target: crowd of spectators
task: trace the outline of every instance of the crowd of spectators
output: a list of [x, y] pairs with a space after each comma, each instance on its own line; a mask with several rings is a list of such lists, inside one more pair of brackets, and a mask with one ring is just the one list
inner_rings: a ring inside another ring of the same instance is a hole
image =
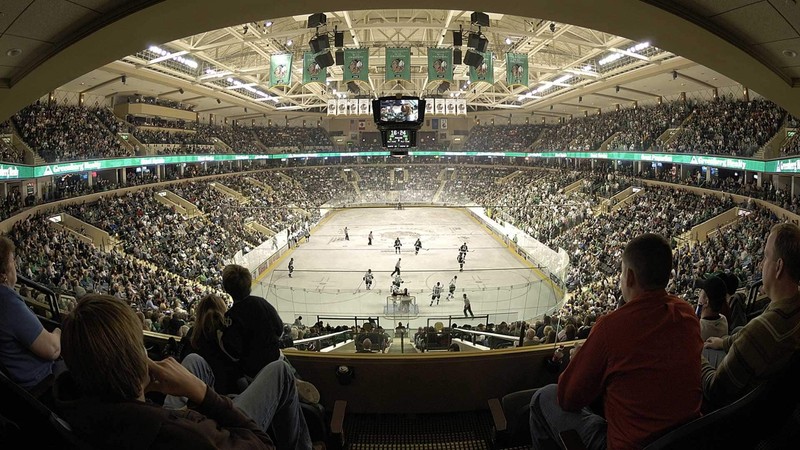
[[79, 239], [72, 233], [51, 224], [45, 215], [34, 215], [15, 224], [9, 233], [9, 237], [17, 244], [17, 270], [28, 278], [62, 292], [73, 293], [77, 298], [89, 293], [105, 293], [119, 297], [142, 309], [146, 308], [148, 300], [155, 305], [163, 304], [170, 308], [188, 310], [191, 305], [210, 290], [171, 273], [143, 263], [115, 250], [104, 251]]
[[682, 153], [695, 153], [714, 154], [749, 157], [775, 135], [782, 123], [787, 113], [775, 104], [766, 100], [759, 99], [748, 101], [722, 99], [696, 104], [689, 120], [675, 139], [668, 144], [666, 150]]
[[676, 252], [676, 275], [674, 283], [676, 292], [684, 293], [690, 291], [694, 286], [694, 281], [722, 272], [732, 272], [741, 280], [752, 280], [760, 277], [760, 268], [763, 257], [764, 238], [768, 235], [772, 226], [778, 223], [778, 218], [768, 210], [757, 205], [750, 205], [743, 216], [733, 224], [717, 230], [704, 242], [682, 247]]
[[794, 134], [781, 148], [780, 157], [794, 156], [800, 154], [800, 140], [797, 134]]
[[226, 228], [199, 220], [189, 220], [154, 199], [155, 192], [151, 187], [119, 196], [103, 197], [95, 202], [68, 206], [64, 211], [73, 216], [108, 232], [112, 237], [121, 241], [124, 252], [184, 278], [219, 288], [221, 270], [227, 260], [246, 245], [240, 236]]
[[16, 114], [13, 119], [24, 141], [49, 162], [65, 161], [79, 159], [111, 158], [130, 155], [129, 151], [122, 146], [115, 135], [111, 133], [95, 114], [87, 108], [72, 106], [47, 105], [36, 103], [25, 108]]
[[663, 103], [659, 105], [625, 110], [627, 114], [622, 114], [618, 120], [619, 122], [618, 132], [609, 143], [607, 150], [612, 151], [646, 151], [654, 144], [657, 138], [670, 128], [678, 128], [689, 113], [689, 108], [683, 102], [675, 101]]
[[465, 151], [496, 151], [500, 152], [519, 151], [527, 149], [532, 143], [536, 141], [541, 130], [541, 126], [528, 124], [512, 125], [478, 125], [472, 128], [468, 137], [463, 147]]
[[110, 109], [101, 107], [91, 110], [106, 127], [110, 131], [114, 134], [122, 132], [130, 132], [130, 128], [129, 125], [117, 117]]
[[304, 151], [313, 149], [319, 151], [332, 150], [333, 145], [326, 131], [320, 127], [273, 127], [253, 127], [252, 129], [264, 146], [272, 148], [280, 148], [284, 147], [296, 149], [300, 151]]
[[586, 175], [577, 171], [565, 172], [533, 169], [513, 178], [491, 190], [479, 200], [490, 212], [493, 217], [499, 217], [546, 245], [552, 239], [578, 224], [591, 215], [595, 202], [588, 196], [578, 191], [565, 193], [564, 188]]
[[448, 169], [447, 180], [440, 197], [440, 201], [453, 204], [470, 205], [474, 205], [476, 201], [485, 195], [490, 190], [496, 188], [496, 180], [506, 177], [514, 173], [516, 169], [505, 167], [498, 167], [494, 168], [486, 167], [453, 167], [454, 175], [450, 175], [450, 170]]
[[257, 139], [252, 132], [253, 128], [220, 126], [213, 126], [213, 132], [215, 136], [230, 147], [234, 153], [241, 154], [258, 154], [263, 153], [263, 149], [256, 143]]
[[318, 207], [326, 203], [330, 202], [338, 204], [351, 203], [355, 202], [355, 191], [352, 183], [345, 181], [341, 174], [349, 174], [353, 171], [343, 172], [341, 166], [335, 166], [331, 167], [309, 168], [296, 168], [288, 172], [291, 177], [301, 185], [303, 191], [309, 193], [309, 199], [314, 206]]
[[[14, 163], [24, 163], [24, 153], [11, 145], [11, 144], [0, 138], [0, 161]], [[3, 134], [1, 131], [0, 135]]]

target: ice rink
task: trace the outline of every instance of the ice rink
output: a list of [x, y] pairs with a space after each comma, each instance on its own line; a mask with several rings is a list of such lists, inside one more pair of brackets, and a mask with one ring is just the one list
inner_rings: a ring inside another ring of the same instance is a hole
[[[264, 296], [275, 306], [286, 323], [301, 315], [305, 324], [315, 323], [317, 316], [329, 317], [380, 316], [382, 324], [410, 323], [413, 327], [427, 325], [428, 319], [445, 319], [450, 316], [463, 317], [463, 294], [467, 292], [476, 320], [454, 320], [455, 324], [486, 322], [494, 322], [530, 319], [543, 313], [554, 306], [556, 297], [553, 284], [521, 258], [513, 253], [465, 210], [454, 208], [411, 207], [401, 210], [390, 208], [356, 208], [331, 212], [312, 232], [311, 238], [283, 256], [254, 286], [254, 294]], [[415, 299], [416, 308], [412, 305], [408, 311], [388, 300], [392, 278], [390, 274], [401, 257], [402, 288], [406, 288]], [[458, 249], [465, 241], [469, 248], [463, 272], [459, 272]], [[432, 288], [438, 281], [443, 285], [441, 300], [430, 307]], [[368, 268], [375, 274], [372, 290], [367, 290], [361, 278]], [[455, 298], [447, 301], [448, 285], [453, 276], [458, 276]], [[396, 254], [393, 245], [398, 236], [402, 243], [401, 254]], [[414, 243], [419, 236], [423, 248], [415, 256]], [[288, 277], [289, 258], [294, 258], [294, 274]], [[374, 238], [372, 246], [368, 245], [368, 235], [371, 230]], [[344, 227], [348, 228], [349, 240], [345, 240]], [[325, 320], [333, 325], [346, 322]]]

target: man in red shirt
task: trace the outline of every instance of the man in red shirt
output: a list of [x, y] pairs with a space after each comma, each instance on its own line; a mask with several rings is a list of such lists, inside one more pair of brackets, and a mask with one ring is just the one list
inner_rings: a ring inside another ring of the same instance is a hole
[[[558, 443], [560, 431], [575, 429], [588, 449], [630, 449], [641, 448], [672, 429], [700, 416], [702, 393], [699, 372], [702, 347], [699, 324], [689, 304], [665, 291], [672, 266], [672, 252], [668, 242], [660, 235], [646, 234], [631, 240], [623, 252], [620, 284], [625, 303], [615, 311], [599, 319], [579, 352], [575, 353], [556, 385], [550, 385], [538, 390], [531, 400], [530, 424], [534, 448], [541, 448], [540, 440], [553, 439]], [[588, 408], [598, 400], [602, 402], [605, 418]]]

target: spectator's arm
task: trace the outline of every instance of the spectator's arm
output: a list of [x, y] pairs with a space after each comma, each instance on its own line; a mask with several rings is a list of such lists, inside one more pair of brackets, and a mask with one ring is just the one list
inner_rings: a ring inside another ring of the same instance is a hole
[[569, 411], [576, 411], [591, 404], [594, 400], [602, 394], [605, 379], [608, 356], [604, 333], [601, 319], [595, 326], [579, 352], [574, 355], [566, 369], [559, 378], [558, 385], [558, 402], [562, 409]]
[[760, 379], [766, 372], [773, 371], [782, 366], [794, 353], [793, 341], [789, 338], [782, 341], [776, 341], [772, 332], [773, 327], [769, 323], [769, 318], [763, 315], [754, 319], [732, 339], [727, 339], [723, 342], [730, 345], [725, 357], [715, 370], [707, 361], [703, 362], [701, 374], [704, 396], [712, 403], [718, 405], [726, 404], [742, 395], [745, 388], [754, 384], [754, 380]]
[[52, 332], [48, 332], [46, 329], [42, 328], [41, 332], [33, 342], [30, 347], [31, 352], [43, 359], [50, 360], [55, 360], [60, 357], [61, 347], [61, 331], [58, 327]]

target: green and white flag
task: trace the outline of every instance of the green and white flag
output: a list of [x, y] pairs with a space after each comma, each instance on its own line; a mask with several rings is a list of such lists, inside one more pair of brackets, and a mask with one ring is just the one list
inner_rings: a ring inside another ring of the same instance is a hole
[[400, 80], [400, 79], [410, 81], [411, 79], [410, 71], [411, 65], [411, 59], [410, 48], [385, 48], [385, 55], [386, 66], [385, 73], [385, 81]]
[[305, 52], [303, 60], [303, 84], [307, 84], [313, 82], [325, 83], [327, 76], [327, 68], [323, 68], [314, 60], [315, 54], [311, 52]]
[[369, 71], [369, 49], [363, 48], [365, 49], [345, 49], [344, 54], [343, 81], [348, 82], [346, 81], [360, 80], [368, 83], [369, 81], [368, 75]]
[[435, 81], [446, 81], [453, 82], [452, 49], [448, 49], [428, 48], [428, 82]]
[[520, 85], [528, 86], [528, 54], [511, 53], [507, 53], [506, 67], [507, 77], [506, 81], [509, 86]]
[[285, 54], [281, 54], [271, 55], [270, 62], [270, 87], [282, 85], [289, 86], [291, 81], [292, 65], [292, 54], [289, 53]]
[[493, 54], [489, 52], [482, 53], [478, 52], [484, 57], [482, 64], [476, 68], [470, 66], [470, 83], [474, 83], [479, 81], [486, 82], [490, 84], [494, 84], [493, 58]]

